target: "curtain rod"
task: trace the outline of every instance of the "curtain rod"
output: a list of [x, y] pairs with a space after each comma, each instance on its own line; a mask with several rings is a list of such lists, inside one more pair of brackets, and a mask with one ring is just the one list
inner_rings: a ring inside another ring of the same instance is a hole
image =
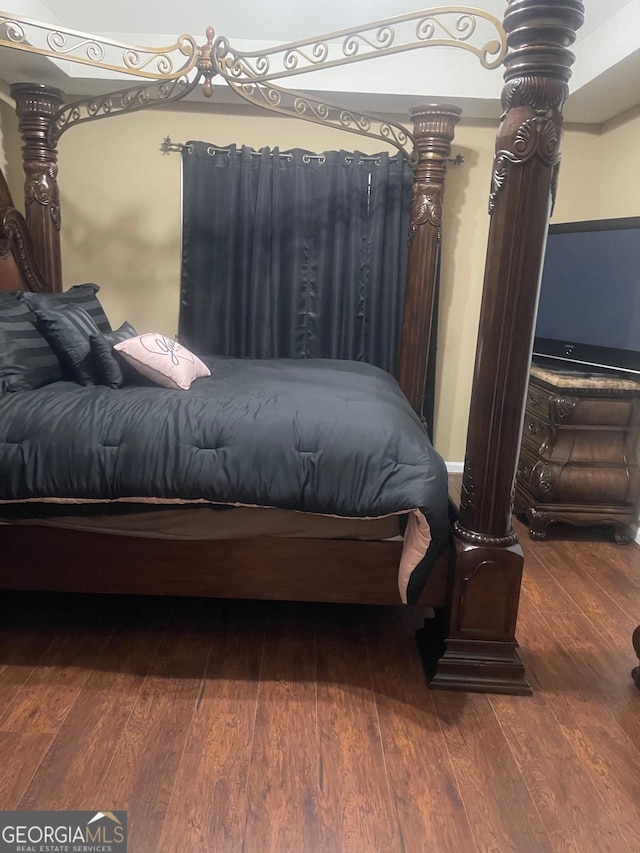
[[[160, 149], [164, 155], [174, 152], [180, 152], [184, 149], [192, 150], [192, 145], [188, 143], [180, 143], [173, 142], [169, 136], [166, 136], [160, 146]], [[207, 153], [212, 156], [219, 152], [228, 152], [232, 149], [225, 147], [221, 147], [209, 144], [207, 148]], [[303, 154], [303, 162], [309, 162], [314, 159], [322, 163], [326, 159], [324, 155], [312, 154]], [[447, 162], [453, 165], [458, 166], [464, 164], [464, 156], [458, 153], [454, 158], [448, 158]], [[361, 162], [371, 162], [380, 163], [380, 158], [377, 154], [376, 156], [361, 156]], [[292, 155], [282, 151], [278, 156], [289, 161], [292, 161]], [[262, 156], [261, 152], [251, 150], [251, 156]]]
[[[188, 143], [178, 143], [172, 142], [170, 137], [166, 136], [160, 146], [160, 149], [164, 155], [174, 152], [181, 152], [183, 149], [192, 150], [193, 146]], [[212, 156], [219, 152], [228, 152], [232, 149], [225, 147], [220, 147], [209, 143], [206, 153]], [[316, 160], [323, 163], [326, 159], [324, 155], [316, 154], [303, 154], [303, 161], [308, 162], [312, 160]], [[361, 156], [361, 162], [372, 162], [381, 163], [380, 158], [378, 154], [375, 156]], [[291, 154], [282, 151], [278, 156], [289, 161], [293, 159]], [[250, 150], [250, 156], [263, 156], [260, 151]], [[346, 157], [349, 162], [352, 158]], [[269, 156], [273, 156], [272, 152]]]

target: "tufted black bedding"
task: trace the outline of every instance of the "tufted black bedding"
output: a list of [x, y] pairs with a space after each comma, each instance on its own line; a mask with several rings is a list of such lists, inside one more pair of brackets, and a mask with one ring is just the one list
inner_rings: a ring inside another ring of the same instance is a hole
[[0, 500], [4, 502], [43, 501], [177, 501], [264, 506], [349, 517], [376, 517], [419, 510], [430, 526], [431, 544], [409, 584], [408, 600], [418, 596], [431, 566], [448, 537], [447, 470], [394, 379], [377, 368], [362, 363], [322, 360], [245, 360], [217, 357], [205, 359], [213, 375], [194, 382], [189, 391], [174, 391], [156, 387], [127, 386], [121, 389], [57, 382], [36, 390], [5, 394], [0, 400]]

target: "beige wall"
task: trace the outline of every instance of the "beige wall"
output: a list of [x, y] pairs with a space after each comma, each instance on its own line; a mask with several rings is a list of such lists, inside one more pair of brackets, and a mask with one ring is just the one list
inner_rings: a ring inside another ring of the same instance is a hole
[[[141, 330], [157, 330], [172, 335], [177, 329], [180, 265], [180, 155], [161, 155], [159, 145], [167, 134], [175, 141], [203, 139], [223, 145], [233, 142], [255, 146], [301, 147], [319, 151], [331, 148], [360, 148], [371, 154], [384, 146], [339, 131], [323, 129], [302, 121], [230, 109], [214, 114], [184, 109], [150, 111], [73, 128], [60, 142], [63, 265], [65, 286], [89, 280], [101, 283], [103, 301], [114, 325], [127, 319]], [[465, 164], [449, 169], [443, 235], [442, 283], [435, 446], [449, 462], [463, 460], [488, 223], [486, 209], [495, 134], [494, 123], [462, 121], [457, 130], [454, 151], [464, 154]], [[567, 127], [555, 221], [639, 214], [640, 174], [633, 160], [640, 137], [640, 111], [631, 112], [596, 130]], [[14, 157], [16, 145], [8, 145]]]
[[21, 142], [18, 130], [18, 124], [13, 103], [8, 94], [8, 87], [0, 80], [0, 165], [7, 181], [14, 203], [19, 209], [24, 211], [24, 175], [20, 150]]
[[590, 219], [640, 215], [640, 171], [637, 164], [637, 153], [640, 147], [640, 106], [608, 122], [594, 131], [583, 128], [569, 129], [565, 135], [558, 196], [553, 221], [578, 221]]

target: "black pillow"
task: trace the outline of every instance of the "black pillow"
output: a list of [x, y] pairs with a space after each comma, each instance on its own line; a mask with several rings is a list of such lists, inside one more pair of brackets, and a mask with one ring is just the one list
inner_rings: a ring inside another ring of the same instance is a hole
[[96, 368], [98, 382], [113, 388], [120, 388], [125, 383], [127, 371], [127, 365], [119, 354], [112, 349], [114, 345], [130, 338], [137, 336], [137, 332], [131, 324], [125, 321], [117, 330], [92, 337], [90, 341], [91, 350], [93, 354]]
[[80, 305], [73, 302], [68, 302], [57, 307], [48, 308], [39, 306], [33, 308], [38, 328], [46, 338], [56, 354], [68, 377], [79, 384], [88, 385], [96, 384], [97, 378], [90, 343], [91, 337], [101, 334], [98, 327], [87, 311]]
[[35, 325], [35, 318], [28, 305], [21, 301], [17, 292], [0, 292], [0, 393], [35, 389], [63, 378], [62, 367], [54, 351]]
[[96, 295], [100, 288], [97, 284], [90, 283], [73, 286], [65, 292], [57, 293], [43, 293], [25, 292], [21, 294], [21, 298], [33, 309], [39, 308], [51, 310], [60, 308], [64, 305], [71, 303], [79, 305], [86, 310], [102, 333], [111, 331], [111, 326], [102, 307]]

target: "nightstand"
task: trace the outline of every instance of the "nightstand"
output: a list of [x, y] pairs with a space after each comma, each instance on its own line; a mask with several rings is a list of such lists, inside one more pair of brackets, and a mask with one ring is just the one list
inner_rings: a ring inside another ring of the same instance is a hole
[[638, 454], [640, 442], [640, 383], [632, 380], [588, 375], [569, 375], [532, 365], [530, 373], [513, 511], [526, 515], [533, 539], [544, 539], [550, 524], [561, 522], [585, 526], [613, 524], [616, 543], [624, 544], [629, 542], [631, 524], [635, 521], [640, 481]]

